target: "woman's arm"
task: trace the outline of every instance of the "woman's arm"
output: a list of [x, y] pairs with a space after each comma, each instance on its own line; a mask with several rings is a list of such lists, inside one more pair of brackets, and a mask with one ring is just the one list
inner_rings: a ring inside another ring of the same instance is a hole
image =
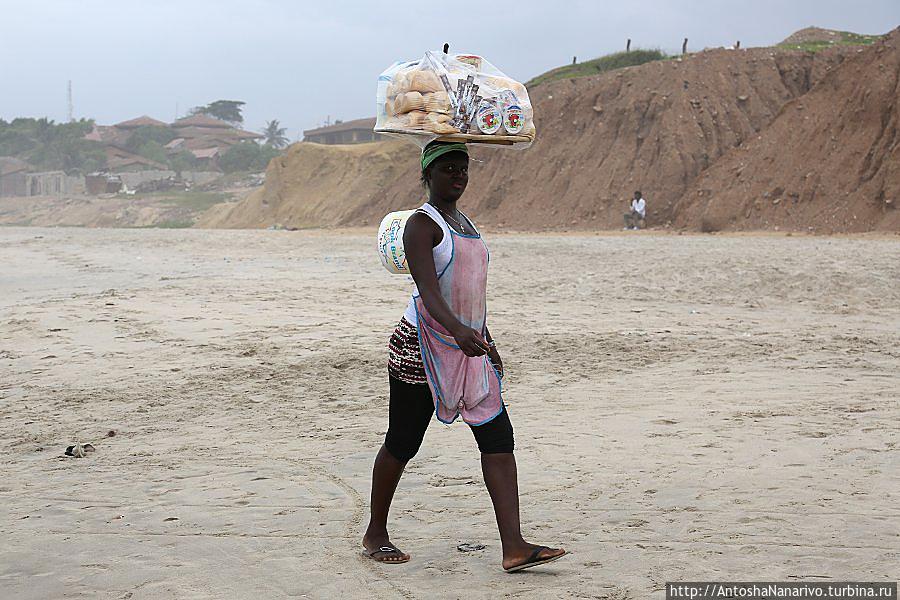
[[405, 252], [410, 270], [424, 304], [431, 316], [449, 331], [465, 354], [469, 356], [482, 356], [488, 351], [488, 345], [479, 333], [461, 323], [455, 316], [440, 293], [432, 251], [436, 241], [443, 233], [437, 224], [427, 215], [417, 213], [410, 216], [406, 224], [403, 239]]

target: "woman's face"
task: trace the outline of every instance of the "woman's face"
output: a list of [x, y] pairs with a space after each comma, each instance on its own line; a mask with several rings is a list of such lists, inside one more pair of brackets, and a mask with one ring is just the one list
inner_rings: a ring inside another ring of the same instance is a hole
[[429, 189], [434, 196], [447, 201], [455, 201], [459, 199], [465, 190], [468, 182], [468, 170], [469, 160], [467, 155], [461, 152], [450, 152], [434, 161], [430, 167]]

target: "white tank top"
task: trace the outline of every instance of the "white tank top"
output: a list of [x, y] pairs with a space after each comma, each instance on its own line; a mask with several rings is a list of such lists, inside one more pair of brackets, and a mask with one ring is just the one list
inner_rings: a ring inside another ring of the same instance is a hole
[[[441, 214], [434, 206], [426, 202], [418, 210], [426, 214], [440, 226], [443, 233], [442, 239], [433, 249], [433, 258], [437, 274], [439, 275], [447, 268], [452, 258], [453, 243], [450, 228]], [[410, 323], [415, 326], [417, 323], [415, 303], [413, 298], [418, 295], [418, 290], [414, 283], [413, 292], [403, 317]]]

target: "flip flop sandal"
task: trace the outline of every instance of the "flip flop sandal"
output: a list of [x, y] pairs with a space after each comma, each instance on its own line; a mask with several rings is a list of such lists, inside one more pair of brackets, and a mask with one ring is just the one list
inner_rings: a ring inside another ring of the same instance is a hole
[[566, 551], [562, 554], [548, 558], [540, 559], [537, 558], [542, 551], [551, 549], [545, 546], [538, 546], [533, 552], [529, 558], [523, 563], [503, 570], [509, 574], [536, 566], [546, 564], [552, 562], [561, 558], [567, 554]]
[[86, 453], [96, 451], [95, 447], [90, 443], [81, 444], [77, 443], [74, 445], [68, 446], [65, 451], [65, 456], [71, 456], [81, 458], [85, 457]]
[[[377, 549], [370, 552], [366, 551], [367, 556], [374, 561], [386, 564], [401, 564], [409, 561], [410, 560], [408, 556], [404, 557], [404, 553], [397, 548], [392, 546], [382, 546]], [[398, 554], [398, 560], [384, 560], [384, 558], [376, 558], [375, 555], [380, 552], [385, 553], [389, 553], [393, 552]]]

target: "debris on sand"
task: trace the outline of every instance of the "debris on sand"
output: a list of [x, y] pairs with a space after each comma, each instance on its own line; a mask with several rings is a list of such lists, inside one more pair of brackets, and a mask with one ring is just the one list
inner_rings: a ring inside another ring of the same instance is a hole
[[77, 443], [67, 447], [64, 455], [79, 458], [85, 457], [87, 453], [96, 451], [96, 448], [90, 443]]

